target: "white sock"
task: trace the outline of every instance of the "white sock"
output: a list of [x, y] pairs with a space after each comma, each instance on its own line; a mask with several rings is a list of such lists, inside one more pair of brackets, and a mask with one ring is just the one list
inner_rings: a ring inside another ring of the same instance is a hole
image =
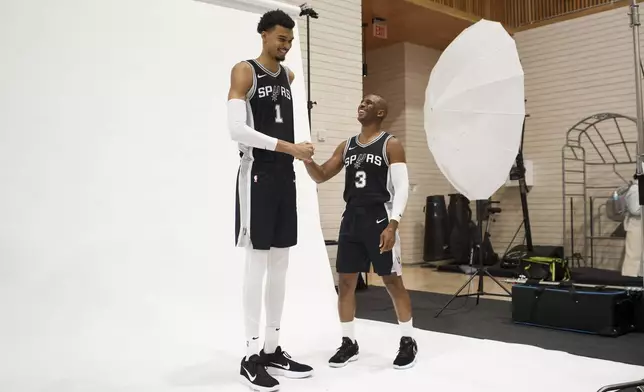
[[259, 325], [261, 316], [262, 296], [263, 279], [265, 274], [268, 257], [268, 251], [246, 249], [246, 255], [244, 277], [242, 290], [246, 347], [246, 359], [255, 354], [259, 354]]
[[246, 355], [245, 359], [247, 360], [253, 355], [258, 355], [259, 353], [259, 337], [253, 337], [246, 341], [247, 348], [246, 349]]
[[284, 304], [286, 287], [286, 278], [289, 261], [289, 256], [290, 250], [287, 248], [271, 248], [269, 253], [265, 294], [266, 318], [266, 335], [264, 349], [265, 353], [274, 353], [279, 344], [279, 333]]
[[279, 335], [280, 327], [266, 327], [265, 332], [266, 334], [264, 346], [264, 353], [271, 354], [275, 352], [279, 343]]
[[399, 321], [400, 329], [402, 338], [403, 337], [413, 337], [413, 319], [412, 317], [409, 321], [405, 322], [403, 322]]
[[347, 337], [351, 339], [354, 343], [355, 341], [354, 320], [353, 320], [349, 322], [341, 322], [342, 329], [342, 333], [343, 337]]

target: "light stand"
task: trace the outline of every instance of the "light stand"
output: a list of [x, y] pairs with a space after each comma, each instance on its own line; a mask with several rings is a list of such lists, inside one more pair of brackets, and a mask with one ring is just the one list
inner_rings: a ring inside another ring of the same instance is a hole
[[300, 16], [306, 16], [307, 26], [307, 100], [308, 98], [307, 104], [309, 123], [310, 132], [312, 132], [311, 112], [313, 107], [317, 102], [311, 101], [311, 76], [310, 59], [311, 55], [310, 46], [310, 18], [317, 19], [319, 16], [316, 11], [309, 6], [305, 3], [300, 6], [301, 10]]
[[[640, 49], [639, 28], [640, 24], [639, 7], [636, 0], [632, 0], [630, 16], [633, 36], [635, 75], [636, 103], [636, 109], [637, 117], [636, 122], [638, 139], [636, 176], [638, 180], [639, 203], [642, 208], [644, 205], [644, 183], [642, 163], [644, 162], [643, 156], [644, 152], [644, 110], [642, 104], [642, 78], [640, 75], [640, 68], [641, 64]], [[641, 219], [642, 231], [642, 240], [644, 243], [644, 219]], [[644, 263], [644, 247], [639, 261]]]
[[[642, 164], [643, 160], [644, 144], [644, 111], [642, 105], [642, 78], [640, 74], [641, 59], [640, 52], [639, 25], [640, 27], [639, 6], [636, 0], [631, 0], [630, 25], [633, 31], [633, 36], [635, 75], [636, 103], [636, 109], [637, 117], [636, 121], [638, 140], [636, 176], [638, 183], [639, 203], [642, 209], [644, 209], [644, 180]], [[600, 392], [617, 391], [628, 388], [644, 386], [644, 380], [629, 382], [605, 386], [598, 391]], [[641, 219], [642, 231], [642, 240], [644, 243], [644, 219]], [[644, 260], [644, 246], [640, 259], [641, 264]]]
[[[488, 213], [489, 203], [487, 200], [476, 200], [477, 224], [476, 231], [474, 234], [474, 245], [472, 249], [472, 258], [478, 258], [478, 264], [475, 272], [471, 276], [435, 316], [438, 317], [450, 304], [453, 300], [459, 297], [464, 297], [477, 296], [476, 306], [479, 302], [480, 296], [484, 295], [493, 296], [510, 297], [511, 293], [493, 276], [489, 273], [488, 268], [483, 266], [483, 251], [482, 246], [485, 235], [483, 228], [483, 224], [484, 216]], [[491, 278], [498, 286], [504, 290], [507, 294], [489, 293], [484, 291], [484, 276]], [[477, 277], [479, 278], [476, 292], [465, 294], [460, 294], [470, 283], [470, 282]]]
[[[516, 158], [516, 172], [514, 173], [519, 182], [520, 195], [522, 207], [523, 219], [523, 224], [525, 227], [525, 235], [528, 253], [533, 251], [531, 227], [530, 222], [527, 198], [528, 189], [525, 178], [525, 174], [526, 170], [524, 165], [523, 154], [523, 149], [525, 129], [525, 119], [523, 121], [521, 142], [518, 154]], [[512, 179], [513, 173], [511, 173], [510, 176], [512, 181]], [[526, 118], [530, 116], [527, 114]]]
[[[473, 236], [474, 240], [474, 245], [472, 249], [472, 258], [478, 259], [478, 264], [475, 272], [471, 276], [436, 315], [437, 318], [450, 304], [455, 298], [473, 296], [477, 297], [476, 305], [478, 305], [480, 296], [494, 296], [511, 297], [511, 293], [493, 276], [489, 273], [488, 268], [483, 265], [483, 253], [482, 245], [486, 234], [483, 229], [483, 216], [486, 215], [489, 207], [488, 201], [482, 200], [476, 200], [477, 222], [477, 229]], [[533, 251], [532, 237], [527, 198], [528, 188], [525, 179], [525, 173], [526, 171], [523, 158], [523, 143], [525, 132], [525, 119], [523, 120], [521, 142], [517, 156], [515, 168], [510, 172], [510, 180], [519, 180], [523, 219], [522, 226], [525, 226], [525, 235], [527, 244], [527, 248], [529, 252]], [[484, 276], [488, 276], [500, 287], [508, 294], [489, 293], [484, 290]], [[460, 294], [470, 283], [475, 277], [479, 277], [476, 293]]]
[[[521, 228], [525, 226], [525, 233], [524, 238], [528, 252], [532, 253], [533, 251], [532, 235], [530, 222], [527, 198], [527, 194], [529, 190], [525, 180], [526, 169], [524, 164], [523, 155], [523, 149], [525, 130], [525, 118], [524, 120], [522, 130], [521, 142], [514, 166], [510, 172], [510, 180], [519, 182], [519, 186], [522, 209], [523, 219], [513, 236], [504, 253], [501, 259], [505, 259], [513, 243]], [[526, 118], [531, 116], [525, 115]]]
[[[507, 255], [513, 243], [521, 228], [525, 226], [525, 239], [528, 251], [531, 252], [533, 251], [532, 237], [528, 206], [527, 198], [527, 194], [529, 191], [525, 179], [525, 173], [526, 171], [523, 158], [523, 146], [525, 131], [525, 118], [522, 128], [521, 142], [518, 154], [516, 158], [515, 165], [510, 172], [510, 180], [514, 181], [518, 180], [519, 184], [520, 194], [522, 209], [523, 219], [507, 247], [502, 257], [503, 260]], [[529, 114], [524, 117], [529, 117]]]

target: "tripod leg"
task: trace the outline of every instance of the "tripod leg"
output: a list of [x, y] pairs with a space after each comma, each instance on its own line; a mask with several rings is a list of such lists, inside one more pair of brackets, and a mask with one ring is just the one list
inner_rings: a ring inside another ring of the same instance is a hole
[[484, 277], [481, 273], [481, 271], [479, 268], [476, 275], [478, 275], [479, 278], [477, 292], [476, 305], [478, 305], [480, 301], [480, 296], [483, 292], [484, 294]]
[[[480, 301], [480, 296], [483, 291], [483, 285], [482, 276], [480, 273], [480, 268], [478, 268], [475, 274], [472, 275], [478, 276], [479, 279], [477, 284], [476, 301], [476, 305], [478, 305]], [[481, 253], [481, 249], [480, 245], [477, 245], [473, 248], [472, 253], [472, 261], [475, 253], [479, 259], [479, 264], [480, 262], [480, 257]]]
[[492, 275], [491, 275], [487, 269], [487, 267], [484, 271], [487, 276], [489, 277], [501, 288], [510, 296], [511, 296], [511, 294], [509, 290], [504, 286]]
[[444, 306], [435, 316], [436, 319], [450, 304], [453, 300], [457, 298], [462, 290], [469, 285], [472, 280], [477, 276], [477, 274], [473, 274], [459, 289], [452, 297]]
[[523, 220], [515, 232], [503, 255], [502, 257], [502, 261], [506, 257], [520, 230], [523, 226], [524, 225], [524, 221]]

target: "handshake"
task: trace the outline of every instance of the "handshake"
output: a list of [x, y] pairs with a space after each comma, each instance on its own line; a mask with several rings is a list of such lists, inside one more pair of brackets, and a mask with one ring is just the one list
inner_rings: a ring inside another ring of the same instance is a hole
[[310, 163], [313, 160], [311, 159], [314, 154], [315, 146], [309, 142], [303, 142], [296, 144], [291, 144], [286, 152], [291, 155], [296, 159], [303, 161], [306, 163]]

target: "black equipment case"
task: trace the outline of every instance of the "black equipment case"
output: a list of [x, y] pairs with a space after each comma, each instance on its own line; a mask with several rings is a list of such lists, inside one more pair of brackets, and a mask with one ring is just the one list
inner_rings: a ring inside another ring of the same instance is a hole
[[543, 284], [528, 281], [522, 284], [517, 284], [512, 287], [512, 316], [515, 323], [607, 336], [619, 336], [635, 330], [635, 305], [637, 301], [627, 290], [616, 288], [576, 286], [570, 283], [552, 284]]

